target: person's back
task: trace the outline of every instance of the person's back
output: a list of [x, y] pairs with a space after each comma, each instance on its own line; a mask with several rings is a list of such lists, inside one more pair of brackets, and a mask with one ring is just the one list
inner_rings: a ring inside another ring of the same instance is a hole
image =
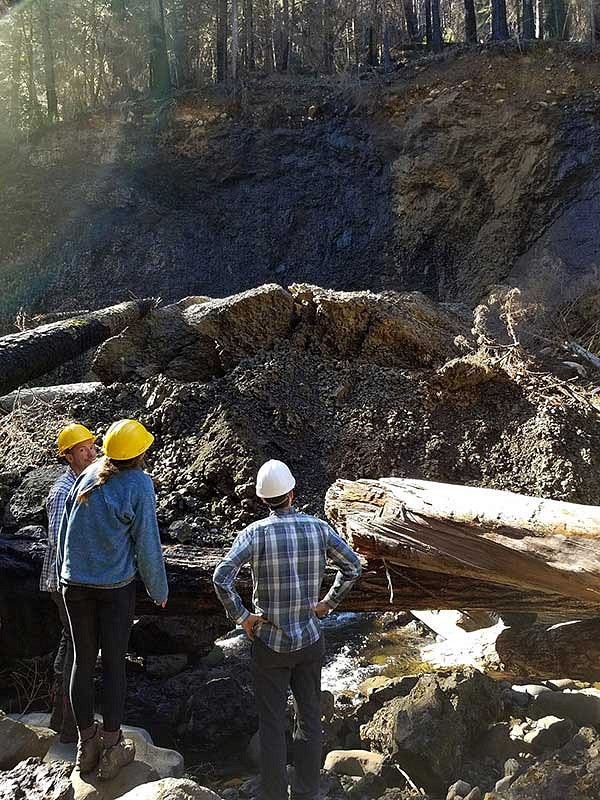
[[[161, 598], [165, 596], [164, 573], [156, 524], [154, 490], [151, 478], [141, 469], [130, 469], [117, 472], [106, 482], [98, 486], [98, 474], [104, 463], [100, 461], [93, 464], [82, 473], [70, 492], [60, 534], [60, 577], [66, 583], [102, 586], [118, 586], [132, 581], [138, 569], [152, 597]], [[85, 502], [78, 502], [77, 497], [89, 492]]]
[[255, 612], [266, 621], [257, 623], [256, 634], [266, 645], [279, 652], [298, 650], [317, 641], [321, 634], [319, 622], [314, 610], [319, 600], [319, 593], [329, 555], [334, 561], [340, 547], [335, 532], [322, 520], [297, 511], [291, 507], [283, 510], [274, 509], [267, 518], [249, 526], [245, 533], [252, 546], [253, 601]]
[[[236, 538], [230, 550], [214, 571], [213, 580], [217, 594], [231, 620], [242, 626], [253, 643], [252, 660], [255, 694], [258, 711], [261, 754], [268, 754], [268, 758], [261, 758], [262, 789], [264, 800], [285, 800], [287, 796], [286, 751], [286, 712], [288, 691], [291, 686], [295, 702], [296, 718], [293, 735], [295, 776], [292, 786], [292, 800], [315, 800], [318, 795], [321, 751], [320, 696], [321, 668], [324, 646], [319, 620], [337, 606], [361, 573], [360, 559], [326, 522], [296, 511], [291, 504], [294, 496], [295, 479], [285, 464], [272, 460], [261, 466], [257, 479], [257, 494], [271, 510], [269, 517], [247, 526]], [[247, 610], [234, 586], [239, 569], [249, 563], [252, 569], [254, 614]], [[333, 584], [323, 599], [318, 599], [327, 559], [334, 562], [339, 569]]]

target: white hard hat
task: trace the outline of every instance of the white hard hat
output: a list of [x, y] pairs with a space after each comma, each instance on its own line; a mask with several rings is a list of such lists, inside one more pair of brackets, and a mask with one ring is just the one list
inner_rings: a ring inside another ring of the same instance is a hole
[[295, 479], [286, 464], [278, 460], [269, 460], [259, 468], [256, 483], [256, 493], [258, 497], [267, 499], [281, 496], [290, 492], [295, 486]]

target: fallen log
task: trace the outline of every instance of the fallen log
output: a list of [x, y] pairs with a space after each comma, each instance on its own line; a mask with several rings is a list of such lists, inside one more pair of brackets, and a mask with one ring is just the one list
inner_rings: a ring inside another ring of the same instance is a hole
[[332, 523], [367, 560], [380, 559], [387, 563], [513, 587], [521, 591], [557, 595], [582, 601], [600, 611], [600, 508], [518, 495], [513, 493], [407, 479], [388, 478], [378, 480], [338, 481], [329, 489], [326, 499], [326, 512]]
[[0, 396], [5, 394], [31, 380], [43, 375], [101, 343], [141, 318], [155, 306], [156, 301], [151, 298], [123, 303], [75, 317], [6, 336], [0, 338]]
[[534, 676], [541, 679], [566, 678], [587, 681], [600, 681], [600, 618], [596, 618], [564, 623], [549, 627], [538, 624], [522, 629], [509, 628], [501, 632], [496, 641], [496, 650], [506, 670], [512, 675], [525, 677]]

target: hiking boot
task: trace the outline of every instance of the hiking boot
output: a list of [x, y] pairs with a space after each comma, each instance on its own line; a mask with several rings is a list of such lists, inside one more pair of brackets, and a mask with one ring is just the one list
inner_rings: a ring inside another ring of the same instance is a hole
[[133, 761], [135, 757], [135, 745], [132, 740], [124, 738], [121, 731], [118, 741], [115, 745], [104, 748], [100, 761], [98, 772], [97, 776], [99, 780], [110, 780], [115, 777], [122, 768]]
[[95, 769], [99, 761], [102, 750], [102, 743], [100, 727], [96, 721], [94, 735], [84, 741], [78, 740], [75, 768], [79, 768], [81, 774], [89, 773]]

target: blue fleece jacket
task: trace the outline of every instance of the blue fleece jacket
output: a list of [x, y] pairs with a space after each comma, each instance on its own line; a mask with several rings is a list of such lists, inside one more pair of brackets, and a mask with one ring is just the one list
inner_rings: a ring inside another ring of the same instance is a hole
[[168, 597], [168, 587], [157, 522], [155, 493], [151, 477], [140, 469], [125, 470], [110, 477], [105, 484], [94, 489], [84, 503], [77, 502], [77, 496], [96, 483], [101, 460], [88, 467], [78, 478], [68, 496], [59, 531], [57, 551], [57, 574], [61, 582], [108, 587], [125, 585], [139, 573], [151, 598], [160, 603]]

